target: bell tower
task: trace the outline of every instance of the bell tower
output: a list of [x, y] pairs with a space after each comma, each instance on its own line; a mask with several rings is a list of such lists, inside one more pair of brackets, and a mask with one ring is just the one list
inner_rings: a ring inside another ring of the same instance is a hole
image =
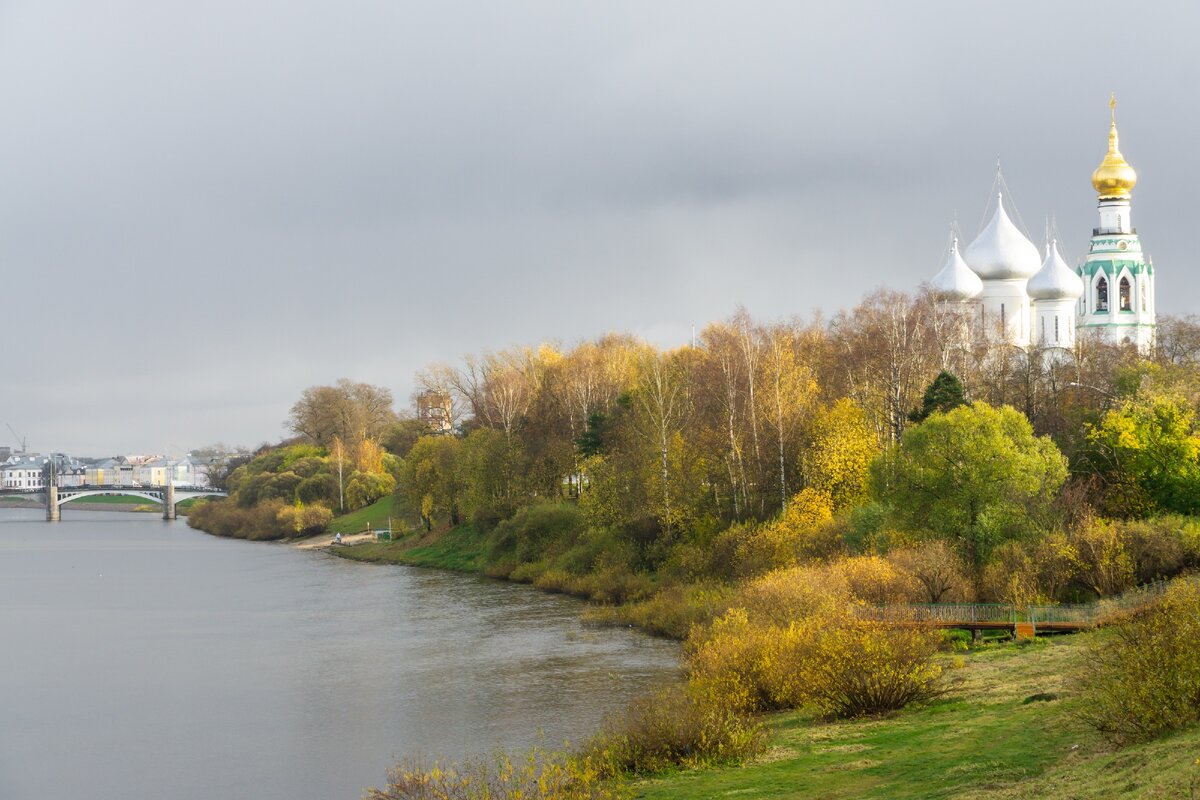
[[1078, 272], [1085, 286], [1078, 307], [1078, 329], [1099, 331], [1110, 342], [1136, 344], [1141, 351], [1148, 350], [1153, 343], [1155, 326], [1154, 273], [1152, 262], [1144, 255], [1140, 241], [1131, 219], [1131, 192], [1137, 181], [1137, 174], [1120, 152], [1118, 132], [1115, 120], [1115, 95], [1110, 98], [1111, 122], [1106, 156], [1092, 175], [1092, 184], [1098, 195], [1099, 226], [1094, 228], [1088, 255]]

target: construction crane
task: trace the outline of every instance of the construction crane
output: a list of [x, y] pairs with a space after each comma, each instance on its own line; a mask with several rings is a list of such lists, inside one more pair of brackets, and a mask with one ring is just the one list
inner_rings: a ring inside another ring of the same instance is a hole
[[10, 424], [6, 423], [6, 425], [20, 446], [20, 453], [27, 453], [27, 439], [16, 432]]

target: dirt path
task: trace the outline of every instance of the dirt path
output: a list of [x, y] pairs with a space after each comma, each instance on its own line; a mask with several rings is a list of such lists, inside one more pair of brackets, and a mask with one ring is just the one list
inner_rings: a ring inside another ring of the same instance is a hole
[[[334, 534], [326, 533], [293, 542], [291, 546], [301, 549], [323, 549], [333, 546], [339, 546], [334, 544]], [[374, 541], [375, 533], [364, 532], [355, 534], [343, 534], [340, 546], [344, 546]]]

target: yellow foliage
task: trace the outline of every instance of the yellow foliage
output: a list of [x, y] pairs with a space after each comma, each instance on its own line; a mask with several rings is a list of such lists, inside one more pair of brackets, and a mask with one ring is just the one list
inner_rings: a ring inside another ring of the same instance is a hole
[[368, 789], [364, 796], [368, 800], [608, 800], [628, 796], [618, 785], [604, 781], [599, 764], [593, 760], [535, 748], [522, 759], [501, 753], [491, 758], [473, 758], [457, 763], [435, 762], [431, 765], [413, 758], [402, 762], [389, 771], [386, 787]]
[[304, 505], [299, 502], [294, 505], [281, 507], [276, 514], [276, 518], [279, 524], [298, 535], [313, 535], [324, 531], [334, 515], [329, 509], [321, 505]]
[[885, 712], [936, 695], [942, 668], [933, 661], [940, 637], [937, 631], [914, 627], [892, 626], [856, 616], [853, 605], [831, 597], [817, 612], [797, 617], [784, 624], [753, 619], [745, 608], [733, 608], [707, 628], [693, 633], [688, 646], [689, 676], [694, 685], [734, 707], [755, 711], [811, 706], [824, 715], [842, 717]]
[[355, 469], [360, 472], [375, 474], [381, 474], [385, 472], [383, 464], [384, 450], [378, 442], [369, 438], [362, 438], [356, 444], [354, 450], [354, 461]]
[[884, 558], [872, 555], [845, 558], [830, 565], [828, 569], [843, 581], [847, 591], [854, 599], [868, 604], [877, 605], [908, 602], [913, 599], [912, 577]]
[[738, 545], [736, 558], [740, 572], [746, 576], [794, 565], [800, 561], [827, 555], [839, 545], [840, 537], [823, 525], [832, 519], [832, 504], [828, 492], [807, 487], [794, 496], [778, 520], [760, 527]]
[[848, 398], [842, 398], [827, 409], [819, 411], [813, 423], [811, 441], [803, 456], [804, 471], [809, 484], [826, 491], [831, 498], [834, 510], [841, 510], [858, 504], [866, 498], [870, 463], [879, 452], [877, 437], [861, 407]]

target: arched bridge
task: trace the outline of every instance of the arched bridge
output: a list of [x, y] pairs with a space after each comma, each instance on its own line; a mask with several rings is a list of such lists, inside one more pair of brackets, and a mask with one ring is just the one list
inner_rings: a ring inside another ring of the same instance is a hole
[[97, 496], [131, 496], [145, 499], [161, 506], [164, 520], [174, 520], [176, 516], [176, 506], [180, 501], [200, 497], [225, 497], [226, 491], [200, 486], [83, 486], [73, 487], [51, 487], [33, 491], [3, 492], [7, 494], [19, 494], [44, 497], [47, 521], [60, 521], [62, 506], [71, 502]]

